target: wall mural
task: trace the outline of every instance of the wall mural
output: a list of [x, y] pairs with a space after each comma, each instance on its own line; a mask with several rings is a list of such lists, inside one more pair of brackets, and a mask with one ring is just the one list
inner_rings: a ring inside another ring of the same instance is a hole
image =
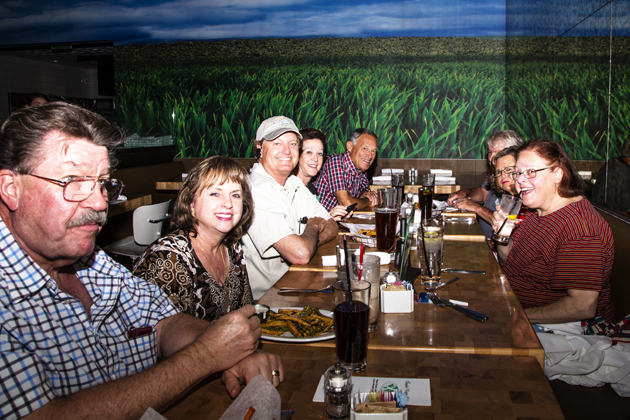
[[[611, 12], [610, 2], [574, 0], [558, 2], [495, 0], [347, 0], [201, 1], [197, 0], [88, 2], [65, 0], [48, 7], [32, 0], [19, 2], [25, 8], [0, 4], [3, 42], [34, 42], [33, 37], [53, 42], [75, 39], [115, 39], [116, 121], [129, 132], [143, 137], [172, 135], [180, 157], [202, 157], [218, 154], [251, 158], [251, 141], [260, 122], [272, 115], [288, 115], [301, 127], [319, 128], [329, 136], [328, 154], [343, 151], [348, 134], [357, 127], [372, 128], [379, 136], [380, 158], [484, 158], [484, 139], [494, 131], [511, 128], [526, 138], [550, 138], [564, 143], [574, 159], [603, 160], [618, 153], [624, 139], [630, 135], [629, 108], [630, 100], [628, 27], [629, 1], [615, 1]], [[609, 82], [611, 90], [609, 129]]]

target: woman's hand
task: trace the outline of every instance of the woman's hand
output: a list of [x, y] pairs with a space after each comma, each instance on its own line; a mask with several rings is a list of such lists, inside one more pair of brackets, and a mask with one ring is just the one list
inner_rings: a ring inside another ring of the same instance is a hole
[[330, 210], [329, 213], [333, 218], [334, 220], [338, 222], [342, 220], [342, 219], [346, 219], [350, 217], [353, 213], [352, 211], [348, 212], [346, 212], [346, 207], [341, 205], [337, 205]]
[[[498, 231], [502, 226], [505, 220], [505, 216], [501, 215], [498, 210], [500, 207], [498, 204], [496, 207], [497, 211], [493, 212], [492, 220], [491, 224], [494, 232], [498, 232]], [[514, 219], [510, 219], [506, 222], [505, 226], [513, 226], [509, 231], [511, 232], [516, 225], [520, 224], [521, 220], [518, 217]]]

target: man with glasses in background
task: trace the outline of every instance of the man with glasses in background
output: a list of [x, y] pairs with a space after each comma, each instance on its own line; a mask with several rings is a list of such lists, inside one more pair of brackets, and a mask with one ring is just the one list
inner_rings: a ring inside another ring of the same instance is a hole
[[[493, 234], [492, 226], [491, 226], [493, 214], [500, 200], [491, 187], [491, 184], [487, 178], [481, 186], [470, 189], [463, 189], [449, 195], [447, 201], [448, 205], [454, 206], [460, 209], [476, 213], [479, 224], [486, 238], [491, 239]], [[520, 147], [524, 142], [513, 130], [503, 130], [493, 134], [486, 140], [488, 147], [488, 162], [491, 163], [493, 158], [496, 153], [508, 147]]]
[[135, 277], [95, 247], [95, 239], [106, 220], [108, 203], [118, 198], [123, 186], [121, 182], [110, 177], [113, 168], [115, 147], [125, 136], [101, 117], [78, 106], [55, 102], [14, 112], [0, 128], [0, 238], [0, 320], [0, 419], [69, 417], [138, 419], [149, 406], [159, 410], [209, 374], [222, 371], [225, 384], [232, 398], [239, 393], [241, 384], [261, 373], [277, 386], [284, 376], [280, 357], [256, 350], [261, 331], [252, 306], [246, 306], [211, 323], [179, 312], [157, 286]]

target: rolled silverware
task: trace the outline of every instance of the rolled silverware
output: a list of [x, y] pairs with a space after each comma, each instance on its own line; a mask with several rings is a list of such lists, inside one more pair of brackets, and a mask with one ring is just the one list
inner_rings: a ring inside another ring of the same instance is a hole
[[447, 306], [452, 308], [463, 314], [468, 317], [479, 322], [484, 323], [488, 320], [488, 316], [471, 310], [458, 305], [451, 302], [449, 300], [437, 297], [434, 293], [428, 293], [427, 295], [436, 306]]
[[486, 274], [486, 272], [481, 270], [478, 271], [474, 270], [468, 270], [456, 268], [444, 268], [440, 271], [445, 272], [455, 273], [468, 274]]

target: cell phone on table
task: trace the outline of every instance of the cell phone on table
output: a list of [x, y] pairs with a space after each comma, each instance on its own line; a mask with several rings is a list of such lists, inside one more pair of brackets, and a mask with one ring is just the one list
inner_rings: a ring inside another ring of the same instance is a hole
[[357, 203], [354, 203], [346, 207], [346, 213], [348, 213], [353, 210], [354, 210], [354, 209], [357, 205]]

